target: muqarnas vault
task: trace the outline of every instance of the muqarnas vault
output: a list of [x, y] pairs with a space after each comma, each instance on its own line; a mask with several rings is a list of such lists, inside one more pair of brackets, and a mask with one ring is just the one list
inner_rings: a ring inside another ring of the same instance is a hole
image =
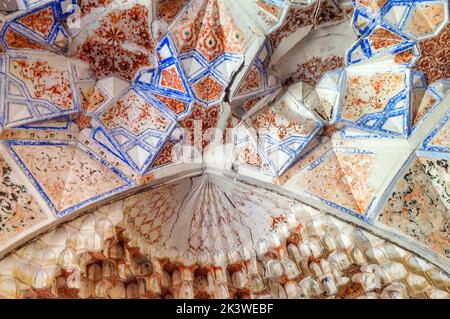
[[448, 298], [450, 294], [450, 90], [450, 36], [448, 1], [442, 0], [135, 0], [0, 0], [0, 298]]

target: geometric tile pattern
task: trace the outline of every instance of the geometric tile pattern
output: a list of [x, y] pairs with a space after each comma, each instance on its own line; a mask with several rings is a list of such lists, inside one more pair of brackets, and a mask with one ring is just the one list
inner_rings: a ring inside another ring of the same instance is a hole
[[[244, 134], [237, 133], [235, 140], [236, 146], [240, 148], [240, 152], [248, 152], [249, 148], [255, 150], [263, 156], [264, 160], [270, 168], [273, 176], [281, 175], [305, 150], [321, 129], [323, 125], [305, 105], [309, 92], [304, 95], [301, 84], [295, 90], [292, 86], [290, 91], [288, 91], [272, 104], [267, 105], [258, 112], [250, 116], [249, 120], [240, 126], [247, 127]], [[243, 154], [237, 154], [238, 157], [242, 158]], [[248, 146], [242, 149], [242, 145]]]
[[39, 55], [8, 53], [0, 58], [0, 64], [2, 64], [2, 69], [0, 72], [0, 84], [5, 93], [2, 97], [2, 102], [3, 106], [0, 114], [0, 118], [3, 126], [8, 127], [12, 127], [34, 122], [50, 119], [73, 113], [79, 111], [79, 104], [77, 99], [76, 84], [74, 65], [71, 59], [61, 56], [55, 56], [50, 60], [46, 57]]
[[[417, 254], [405, 250], [397, 245], [361, 230], [353, 225], [313, 210], [311, 215], [304, 212], [309, 208], [305, 205], [285, 223], [274, 218], [274, 225], [299, 224], [298, 228], [283, 231], [290, 238], [277, 242], [269, 249], [267, 244], [261, 243], [257, 252], [253, 254], [247, 251], [243, 258], [235, 250], [226, 257], [218, 253], [210, 260], [205, 253], [196, 264], [192, 254], [185, 254], [182, 258], [160, 259], [152, 255], [150, 250], [141, 251], [141, 258], [132, 258], [132, 251], [139, 247], [138, 235], [132, 234], [125, 221], [137, 217], [145, 206], [141, 193], [139, 199], [128, 198], [130, 202], [136, 203], [137, 210], [123, 208], [123, 201], [102, 208], [62, 225], [0, 261], [3, 276], [0, 282], [0, 297], [5, 298], [67, 298], [71, 299], [106, 298], [118, 299], [123, 298], [266, 298], [315, 299], [336, 298], [355, 299], [378, 298], [387, 299], [420, 298], [440, 299], [449, 297], [448, 286], [450, 282], [448, 275], [437, 267], [420, 258]], [[153, 191], [160, 202], [170, 204], [170, 188], [163, 187]], [[157, 210], [158, 218], [147, 224], [147, 229], [158, 229], [157, 222], [166, 220]], [[47, 267], [55, 260], [61, 260], [55, 267]], [[106, 238], [96, 242], [88, 238]], [[117, 226], [122, 232], [113, 232]], [[283, 212], [279, 207], [274, 213]]]
[[[346, 69], [346, 83], [345, 94], [342, 106], [337, 112], [337, 116], [341, 122], [355, 125], [361, 128], [386, 134], [401, 135], [405, 137], [409, 136], [410, 126], [410, 117], [409, 84], [411, 81], [409, 70], [400, 68], [398, 70], [386, 69], [384, 71], [383, 66], [375, 66], [372, 70], [362, 65], [359, 70], [355, 67]], [[364, 68], [365, 72], [361, 72]]]
[[233, 89], [232, 95], [230, 99], [232, 104], [241, 107], [247, 112], [255, 110], [257, 106], [263, 104], [263, 99], [273, 95], [280, 87], [280, 82], [275, 72], [269, 68], [271, 52], [270, 44], [268, 41], [262, 46], [245, 73], [243, 71], [241, 78], [236, 79], [237, 87]]
[[94, 0], [9, 0], [0, 6], [0, 145], [0, 233], [0, 297], [19, 298], [49, 297], [80, 298], [166, 297], [171, 298], [261, 298], [449, 298], [450, 245], [448, 236], [450, 135], [448, 42], [449, 38], [448, 3], [442, 0], [386, 1], [357, 0], [353, 1], [215, 0], [138, 1]]
[[140, 68], [154, 65], [154, 60], [155, 39], [150, 31], [151, 19], [149, 15], [149, 4], [144, 2], [137, 3], [119, 3], [109, 6], [103, 3], [103, 10], [99, 11], [94, 10], [82, 17], [78, 24], [88, 24], [74, 37], [73, 50], [77, 57], [91, 65], [93, 71], [98, 78], [114, 75], [128, 81], [132, 80]]

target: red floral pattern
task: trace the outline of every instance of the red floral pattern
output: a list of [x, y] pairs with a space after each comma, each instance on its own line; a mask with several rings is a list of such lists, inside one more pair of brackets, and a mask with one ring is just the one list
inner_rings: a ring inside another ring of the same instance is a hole
[[113, 0], [78, 0], [78, 4], [80, 8], [81, 13], [81, 17], [82, 17], [90, 13], [93, 9], [101, 7], [105, 7], [110, 4], [111, 4]]
[[243, 34], [236, 26], [234, 22], [221, 2], [217, 0], [194, 0], [193, 4], [171, 30], [175, 41], [180, 52], [187, 52], [196, 49], [210, 62], [219, 56], [224, 52], [241, 53], [244, 40]]
[[346, 15], [337, 6], [333, 0], [327, 0], [323, 1], [324, 0], [320, 1], [319, 7], [316, 14], [315, 20], [315, 24], [318, 25], [328, 23], [326, 24], [333, 23], [343, 21], [347, 19]]
[[89, 88], [84, 88], [80, 89], [80, 94], [81, 104], [84, 110], [88, 111], [89, 112], [95, 111], [102, 103], [106, 101], [107, 97], [98, 87], [87, 87]]
[[291, 6], [288, 11], [287, 15], [282, 25], [274, 32], [270, 34], [269, 38], [273, 48], [276, 49], [283, 39], [289, 36], [300, 28], [309, 25], [313, 25], [314, 14], [316, 7], [315, 5], [312, 5], [308, 7], [298, 6]]
[[404, 41], [401, 37], [390, 31], [384, 28], [380, 27], [378, 27], [369, 35], [368, 39], [373, 49], [378, 50], [385, 48], [386, 48], [399, 44]]
[[248, 93], [257, 91], [263, 87], [263, 81], [261, 73], [259, 69], [254, 65], [252, 65], [248, 71], [237, 92], [237, 96], [242, 95]]
[[355, 1], [365, 7], [369, 8], [371, 10], [375, 13], [378, 13], [383, 6], [385, 5], [388, 0], [357, 0]]
[[27, 27], [45, 38], [48, 37], [55, 21], [54, 19], [52, 7], [48, 7], [41, 10], [31, 14], [25, 16], [19, 19], [18, 21]]
[[79, 113], [77, 117], [74, 121], [76, 123], [80, 130], [82, 130], [86, 128], [90, 128], [92, 127], [91, 122], [92, 118], [84, 113]]
[[140, 68], [151, 65], [149, 57], [153, 54], [155, 45], [150, 30], [148, 11], [148, 7], [138, 4], [129, 9], [111, 12], [104, 18], [100, 22], [99, 28], [92, 33], [78, 48], [77, 56], [81, 59], [90, 64], [97, 77], [99, 78], [110, 75], [117, 75], [127, 80], [131, 80]]
[[176, 160], [173, 153], [174, 144], [169, 141], [170, 142], [166, 142], [160, 153], [158, 155], [154, 161], [152, 165], [152, 168], [156, 168], [165, 165], [170, 164], [175, 162]]
[[415, 56], [414, 52], [412, 49], [408, 49], [408, 50], [403, 51], [395, 54], [395, 62], [401, 64], [406, 64], [410, 63]]
[[14, 49], [25, 49], [40, 50], [44, 50], [43, 46], [31, 40], [16, 32], [9, 28], [5, 33], [4, 36], [5, 41], [8, 47]]
[[416, 68], [425, 74], [429, 83], [431, 83], [441, 79], [450, 78], [450, 24], [448, 24], [437, 35], [430, 39], [419, 42], [419, 45], [421, 54], [416, 64]]

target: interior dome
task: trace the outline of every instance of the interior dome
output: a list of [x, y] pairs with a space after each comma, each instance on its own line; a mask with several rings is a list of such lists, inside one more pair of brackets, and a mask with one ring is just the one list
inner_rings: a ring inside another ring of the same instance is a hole
[[450, 205], [450, 85], [448, 1], [226, 0], [9, 0], [0, 6], [0, 298], [449, 298], [450, 246], [448, 230]]

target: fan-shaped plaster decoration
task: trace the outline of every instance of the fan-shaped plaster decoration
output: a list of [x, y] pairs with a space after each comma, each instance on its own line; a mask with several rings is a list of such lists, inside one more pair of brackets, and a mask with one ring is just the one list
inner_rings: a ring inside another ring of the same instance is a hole
[[0, 298], [420, 298], [441, 299], [450, 297], [450, 251], [449, 234], [450, 86], [448, 2], [441, 0], [363, 0], [347, 1], [325, 0], [151, 0], [6, 0], [0, 3]]

